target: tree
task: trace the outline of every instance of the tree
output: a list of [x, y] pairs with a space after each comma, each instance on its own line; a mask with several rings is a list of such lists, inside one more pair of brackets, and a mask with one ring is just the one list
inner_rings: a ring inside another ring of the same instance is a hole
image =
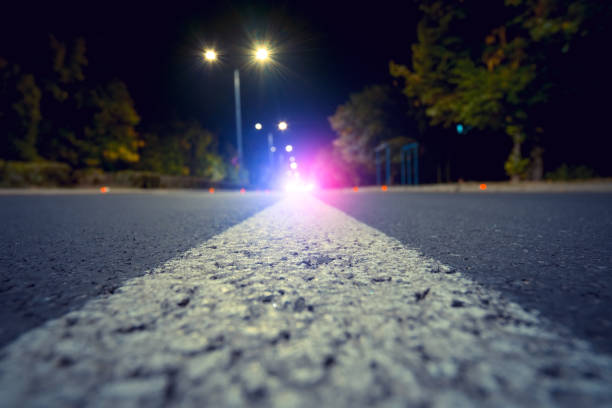
[[189, 175], [206, 178], [214, 182], [222, 180], [227, 174], [222, 159], [215, 151], [215, 138], [212, 133], [202, 128], [200, 124], [196, 121], [185, 122], [176, 120], [168, 125], [158, 127], [152, 131], [144, 134], [144, 141], [141, 151], [142, 160], [139, 167], [144, 170], [150, 170], [169, 175]]
[[349, 165], [363, 169], [371, 173], [374, 167], [374, 149], [383, 141], [394, 141], [401, 144], [407, 140], [407, 108], [405, 102], [390, 87], [381, 85], [368, 86], [361, 92], [350, 95], [349, 101], [338, 107], [334, 115], [328, 118], [332, 128], [339, 136], [333, 143], [334, 148], [343, 160]]
[[586, 1], [543, 0], [505, 0], [505, 7], [483, 23], [479, 23], [474, 14], [470, 14], [469, 1], [433, 0], [420, 5], [424, 15], [418, 26], [418, 42], [412, 46], [412, 67], [391, 63], [390, 70], [392, 76], [405, 79], [404, 93], [415, 106], [422, 106], [432, 125], [452, 126], [458, 123], [484, 130], [504, 133], [513, 139], [513, 147], [505, 166], [506, 172], [515, 180], [525, 175], [530, 160], [522, 156], [522, 146], [527, 139], [537, 148], [537, 135], [543, 128], [536, 115], [531, 115], [539, 105], [547, 101], [554, 83], [548, 74], [550, 58], [568, 50], [574, 37], [581, 32], [587, 9]]
[[89, 91], [85, 84], [84, 68], [88, 65], [85, 40], [81, 38], [76, 38], [70, 51], [65, 43], [50, 35], [50, 46], [52, 53], [52, 72], [44, 83], [45, 92], [41, 109], [43, 114], [42, 135], [39, 146], [42, 155], [51, 160], [66, 162], [73, 167], [85, 167], [89, 165], [85, 160], [89, 157], [90, 152], [96, 148], [85, 139], [85, 128], [92, 120], [92, 107], [88, 105]]
[[34, 75], [23, 73], [18, 65], [10, 64], [5, 60], [0, 58], [0, 111], [0, 127], [3, 131], [2, 139], [0, 143], [0, 154], [2, 158], [15, 160], [30, 161], [39, 159], [37, 144], [39, 132], [39, 124], [41, 120], [40, 104], [41, 98], [41, 89], [37, 86]]
[[115, 170], [127, 167], [131, 164], [138, 162], [139, 158], [138, 151], [140, 141], [135, 126], [141, 121], [135, 109], [133, 101], [124, 82], [114, 80], [104, 87], [100, 87], [90, 92], [90, 103], [95, 111], [91, 125], [84, 127], [85, 143], [82, 147], [82, 151], [85, 155], [85, 162], [89, 167], [101, 166], [108, 170]]

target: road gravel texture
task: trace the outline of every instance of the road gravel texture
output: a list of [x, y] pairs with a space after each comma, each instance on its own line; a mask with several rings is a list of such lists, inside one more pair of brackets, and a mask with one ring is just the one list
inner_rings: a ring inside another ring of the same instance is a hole
[[252, 194], [242, 195], [226, 193], [214, 194], [191, 192], [124, 194], [85, 194], [48, 191], [46, 195], [0, 195], [0, 322], [0, 346], [7, 344], [23, 332], [77, 308], [93, 297], [112, 292], [125, 280], [143, 274], [148, 270], [197, 245], [257, 212], [278, 199], [276, 195]]
[[599, 351], [612, 354], [612, 224], [612, 193], [589, 194], [583, 193], [556, 194], [461, 193], [363, 192], [321, 192], [320, 198], [361, 221], [401, 241], [406, 245], [447, 264], [485, 286], [499, 291], [525, 308], [542, 314], [548, 319], [571, 329], [573, 335], [588, 340]]
[[313, 198], [299, 197], [282, 201], [158, 267], [146, 275], [126, 281], [122, 287], [87, 303], [84, 307], [29, 332], [3, 350], [0, 365], [0, 393], [6, 406], [57, 407], [166, 406], [170, 407], [233, 406], [311, 407], [330, 406], [508, 407], [577, 406], [602, 407], [612, 405], [612, 359], [593, 353], [587, 343], [574, 340], [564, 332], [549, 331], [547, 321], [502, 297], [499, 292], [477, 284], [454, 269], [404, 246], [401, 242], [378, 231]]

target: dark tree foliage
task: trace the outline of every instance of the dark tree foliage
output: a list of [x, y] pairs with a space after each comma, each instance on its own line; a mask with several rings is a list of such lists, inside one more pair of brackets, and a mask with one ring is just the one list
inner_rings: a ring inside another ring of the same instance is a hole
[[75, 170], [90, 169], [109, 171], [136, 169], [174, 175], [189, 175], [207, 178], [212, 181], [221, 181], [228, 173], [220, 156], [216, 154], [216, 138], [196, 121], [187, 122], [175, 121], [169, 124], [163, 124], [141, 136], [137, 128], [141, 120], [126, 84], [119, 80], [112, 80], [105, 84], [93, 83], [86, 78], [85, 69], [88, 64], [85, 39], [78, 38], [69, 45], [50, 35], [51, 60], [46, 75], [42, 74], [42, 91], [32, 74], [24, 73], [19, 66], [0, 59], [0, 159], [26, 162], [44, 160], [65, 163]]
[[0, 58], [0, 128], [2, 132], [0, 136], [0, 158], [12, 160], [32, 161], [40, 158], [38, 153], [37, 146], [41, 116], [40, 108], [41, 92], [32, 74], [23, 73], [19, 66]]
[[226, 175], [226, 170], [220, 156], [216, 152], [216, 140], [212, 133], [202, 128], [198, 122], [194, 121], [185, 122], [177, 120], [162, 126], [158, 126], [151, 131], [144, 134], [142, 146], [140, 153], [141, 157], [140, 168], [146, 170], [150, 170], [164, 174], [177, 175], [188, 175], [207, 178], [215, 182], [224, 179]]
[[487, 2], [444, 0], [428, 0], [420, 5], [423, 17], [418, 26], [418, 42], [412, 46], [412, 62], [410, 67], [391, 62], [390, 69], [392, 76], [404, 79], [404, 92], [414, 107], [422, 110], [429, 118], [431, 125], [452, 126], [458, 123], [493, 133], [505, 133], [513, 141], [513, 147], [505, 166], [506, 172], [515, 180], [526, 176], [531, 162], [524, 152], [525, 144], [531, 147], [532, 163], [541, 168], [532, 173], [541, 175], [542, 136], [548, 126], [545, 116], [538, 113], [554, 94], [556, 88], [563, 86], [552, 73], [555, 64], [571, 62], [565, 56], [579, 37], [587, 35], [588, 20], [608, 6], [584, 0], [512, 0]]
[[[334, 149], [342, 160], [349, 165], [360, 168], [363, 176], [374, 171], [374, 150], [380, 143], [385, 142], [400, 146], [411, 141], [416, 132], [412, 128], [407, 116], [407, 105], [399, 93], [393, 87], [382, 85], [367, 86], [363, 91], [350, 95], [349, 101], [338, 107], [334, 115], [329, 117], [329, 121], [333, 130], [337, 133], [338, 137], [333, 143]], [[399, 156], [395, 159], [399, 160]]]

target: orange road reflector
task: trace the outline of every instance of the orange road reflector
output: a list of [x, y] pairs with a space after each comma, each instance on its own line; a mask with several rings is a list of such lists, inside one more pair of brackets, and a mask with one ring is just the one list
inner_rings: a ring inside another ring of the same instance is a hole
[[209, 189], [209, 193], [212, 194], [216, 193], [215, 192], [215, 188], [214, 187], [210, 187]]
[[109, 188], [107, 186], [103, 186], [99, 189], [100, 193], [105, 194], [109, 192]]
[[480, 184], [480, 190], [485, 190], [487, 189], [487, 185], [483, 183], [484, 184]]
[[354, 186], [353, 189], [354, 192], [358, 192], [359, 190], [358, 186]]
[[382, 185], [381, 188], [382, 191], [387, 191], [388, 189], [387, 185]]
[[240, 190], [240, 194], [245, 194], [246, 191], [245, 188], [241, 188]]

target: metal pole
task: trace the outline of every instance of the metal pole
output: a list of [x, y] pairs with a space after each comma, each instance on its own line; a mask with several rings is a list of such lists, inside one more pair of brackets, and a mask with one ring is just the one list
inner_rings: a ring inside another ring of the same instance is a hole
[[375, 153], [376, 173], [376, 181], [377, 185], [381, 185], [381, 170], [380, 165], [379, 150], [376, 150]]
[[240, 97], [240, 81], [239, 70], [235, 68], [234, 73], [234, 88], [235, 104], [236, 126], [236, 138], [238, 158], [238, 162], [240, 166], [240, 170], [242, 170], [243, 161], [242, 163], [243, 156], [242, 143], [241, 112]]
[[414, 185], [418, 185], [419, 183], [419, 171], [418, 154], [419, 150], [418, 143], [417, 143], [414, 150]]
[[391, 185], [391, 164], [390, 151], [390, 147], [386, 145], [386, 183], [387, 185]]
[[406, 184], [406, 177], [405, 150], [402, 148], [401, 152], [400, 150], [401, 164], [401, 184], [404, 185]]
[[413, 164], [412, 159], [412, 151], [413, 150], [409, 149], [406, 151], [407, 155], [407, 184], [412, 186], [413, 182], [413, 178], [412, 168]]
[[271, 132], [269, 132], [267, 136], [268, 144], [268, 150], [270, 167], [270, 171], [272, 171], [273, 163], [273, 154], [272, 150], [273, 144], [273, 133]]

